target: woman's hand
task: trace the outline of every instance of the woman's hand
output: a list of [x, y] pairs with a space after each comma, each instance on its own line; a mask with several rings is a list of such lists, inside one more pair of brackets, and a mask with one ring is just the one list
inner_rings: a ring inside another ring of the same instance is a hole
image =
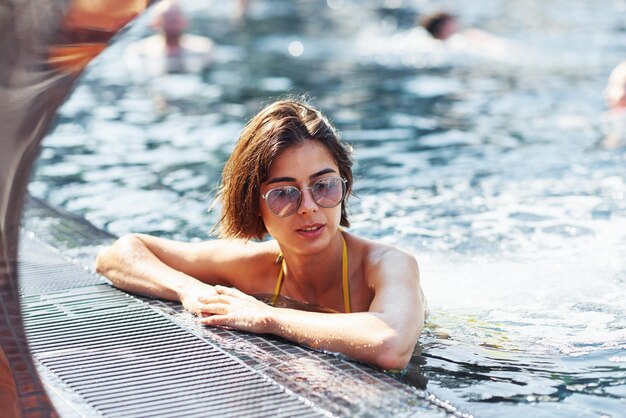
[[201, 313], [202, 318], [198, 319], [197, 322], [205, 325], [224, 326], [255, 333], [265, 333], [270, 320], [270, 313], [274, 308], [236, 289], [217, 285], [214, 288], [216, 293], [211, 296], [199, 297]]
[[217, 294], [214, 287], [203, 283], [198, 282], [187, 288], [180, 295], [180, 301], [185, 309], [195, 315], [201, 316], [203, 312], [204, 303], [200, 301], [200, 300]]

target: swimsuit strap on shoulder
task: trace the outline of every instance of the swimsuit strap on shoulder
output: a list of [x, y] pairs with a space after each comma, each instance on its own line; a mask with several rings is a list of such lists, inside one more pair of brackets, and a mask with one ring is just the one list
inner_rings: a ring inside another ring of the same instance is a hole
[[[342, 240], [342, 289], [344, 304], [345, 313], [350, 313], [351, 309], [349, 287], [348, 260], [347, 244], [342, 232], [341, 236]], [[277, 259], [277, 263], [281, 261], [281, 267], [275, 287], [272, 299], [272, 304], [275, 305], [279, 297], [284, 277], [285, 261], [281, 252]]]
[[348, 263], [348, 258], [347, 245], [343, 233], [341, 233], [342, 241], [342, 287], [344, 303], [344, 308], [346, 313], [351, 313], [350, 300], [349, 286]]
[[280, 259], [281, 265], [279, 275], [275, 286], [274, 293], [272, 299], [272, 305], [275, 305], [278, 299], [282, 285], [283, 280], [284, 276], [285, 265], [285, 261], [281, 253], [278, 258], [277, 261], [278, 263]]

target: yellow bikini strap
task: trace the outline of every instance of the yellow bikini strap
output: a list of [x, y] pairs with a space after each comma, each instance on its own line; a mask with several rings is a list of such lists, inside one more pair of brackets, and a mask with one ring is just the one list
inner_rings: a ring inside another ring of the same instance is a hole
[[276, 263], [281, 262], [281, 266], [277, 282], [276, 283], [272, 300], [272, 305], [275, 305], [278, 299], [282, 285], [283, 280], [284, 276], [285, 265], [285, 261], [282, 255], [282, 253], [280, 253], [277, 259]]
[[344, 308], [346, 313], [351, 313], [350, 304], [349, 282], [348, 267], [348, 258], [347, 245], [342, 232], [341, 234], [343, 247], [342, 252], [342, 285], [344, 304]]

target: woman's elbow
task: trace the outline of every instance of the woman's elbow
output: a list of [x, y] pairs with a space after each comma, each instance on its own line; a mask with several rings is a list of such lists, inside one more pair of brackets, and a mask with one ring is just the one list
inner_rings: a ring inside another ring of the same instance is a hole
[[110, 246], [104, 248], [99, 251], [96, 258], [94, 267], [96, 272], [108, 277], [108, 275], [115, 267], [119, 263], [119, 259], [125, 255], [131, 253], [131, 249], [141, 241], [138, 238], [132, 234], [122, 236], [118, 239]]
[[97, 273], [102, 275], [106, 275], [110, 268], [112, 255], [112, 250], [111, 246], [109, 246], [104, 248], [99, 251], [96, 257], [94, 268]]
[[374, 365], [379, 368], [385, 370], [401, 370], [405, 368], [411, 359], [415, 345], [415, 342], [410, 342], [396, 334], [383, 339], [382, 343], [378, 347], [375, 354]]
[[97, 254], [94, 266], [96, 273], [100, 274], [104, 274], [106, 270], [106, 253], [109, 249], [111, 247], [106, 247], [100, 250], [99, 250], [98, 254]]

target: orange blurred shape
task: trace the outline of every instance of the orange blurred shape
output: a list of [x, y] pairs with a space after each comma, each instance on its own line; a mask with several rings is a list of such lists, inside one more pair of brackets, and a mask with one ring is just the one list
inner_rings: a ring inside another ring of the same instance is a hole
[[109, 40], [123, 27], [148, 6], [148, 0], [73, 0], [59, 28], [67, 40], [63, 43], [50, 46], [48, 52], [48, 65], [67, 73], [76, 74], [83, 70], [89, 62], [105, 49]]
[[0, 404], [1, 408], [0, 415], [3, 417], [21, 417], [18, 394], [16, 386], [12, 376], [8, 361], [2, 348], [0, 348]]
[[107, 44], [105, 43], [94, 43], [92, 44], [85, 43], [79, 44], [57, 46], [51, 46], [49, 49], [48, 63], [53, 67], [72, 73], [77, 73], [83, 70], [91, 60], [106, 48]]
[[148, 4], [148, 0], [74, 0], [66, 14], [63, 22], [63, 26], [69, 29], [76, 28], [83, 29], [85, 28], [116, 32], [146, 8]]

